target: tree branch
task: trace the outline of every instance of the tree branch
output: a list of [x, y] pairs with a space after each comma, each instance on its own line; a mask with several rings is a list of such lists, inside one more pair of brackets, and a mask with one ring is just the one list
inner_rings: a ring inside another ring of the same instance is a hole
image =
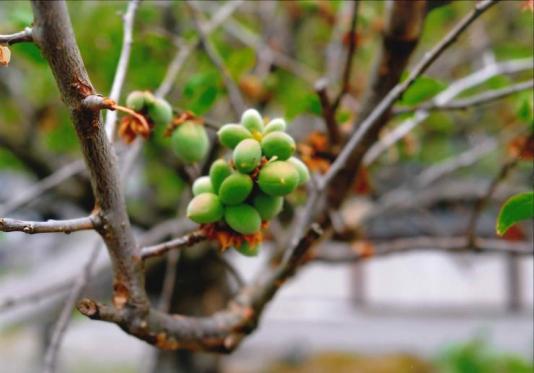
[[95, 93], [84, 66], [74, 35], [65, 2], [51, 2], [40, 0], [33, 0], [32, 4], [34, 19], [33, 37], [36, 43], [49, 63], [64, 102], [68, 106], [80, 142], [83, 155], [92, 180], [92, 187], [102, 224], [98, 230], [106, 244], [111, 258], [113, 273], [114, 304], [118, 307], [130, 306], [136, 309], [147, 309], [148, 301], [144, 287], [142, 264], [126, 210], [124, 196], [122, 192], [116, 160], [102, 124], [99, 111], [86, 108], [82, 103], [84, 98]]
[[199, 229], [189, 233], [179, 238], [175, 239], [162, 243], [150, 246], [144, 247], [141, 250], [141, 257], [144, 261], [149, 258], [162, 255], [166, 253], [171, 250], [175, 250], [184, 248], [192, 246], [197, 243], [207, 240], [208, 238], [203, 231]]
[[243, 288], [230, 303], [227, 308], [208, 317], [190, 317], [178, 315], [170, 315], [151, 309], [146, 318], [140, 320], [130, 313], [84, 298], [78, 305], [78, 310], [83, 314], [93, 319], [102, 320], [116, 323], [127, 332], [160, 348], [171, 350], [182, 349], [218, 352], [231, 352], [238, 346], [242, 339], [256, 328], [258, 320], [265, 306], [272, 298], [285, 281], [293, 275], [297, 269], [303, 262], [303, 257], [322, 234], [320, 225], [314, 224], [296, 246], [291, 249], [287, 258], [278, 268], [261, 273], [260, 277], [251, 286]]
[[92, 215], [88, 217], [66, 220], [49, 220], [45, 222], [24, 221], [7, 218], [0, 218], [0, 231], [7, 232], [20, 231], [28, 234], [49, 233], [64, 233], [68, 234], [72, 232], [84, 230], [98, 230], [101, 224], [98, 215]]
[[[140, 0], [130, 0], [127, 10], [123, 17], [123, 22], [124, 26], [122, 47], [113, 82], [109, 98], [115, 101], [119, 101], [122, 88], [128, 67], [130, 58], [131, 46], [133, 42], [133, 29], [135, 17], [135, 13], [139, 4]], [[105, 120], [105, 127], [108, 137], [112, 142], [115, 132], [117, 113], [113, 111], [108, 111]]]
[[27, 42], [33, 42], [32, 29], [33, 28], [27, 27], [24, 30], [19, 32], [7, 35], [0, 35], [0, 45], [4, 44], [11, 45], [18, 43]]
[[440, 105], [433, 101], [424, 104], [414, 108], [403, 109], [395, 110], [395, 114], [402, 114], [420, 110], [429, 111], [463, 110], [485, 104], [507, 97], [516, 93], [534, 88], [534, 80], [530, 80], [523, 82], [517, 83], [510, 86], [499, 89], [487, 91], [467, 98], [454, 100], [448, 103], [442, 104]]
[[[391, 107], [414, 82], [418, 77], [426, 71], [431, 65], [477, 18], [498, 1], [486, 0], [477, 3], [472, 11], [459, 22], [454, 28], [429, 51], [410, 73], [407, 79], [395, 86], [365, 118], [357, 128], [348, 142], [320, 182], [322, 189], [336, 177], [335, 187], [330, 194], [330, 199], [335, 207], [339, 207], [346, 190], [350, 187], [359, 169], [365, 153], [376, 140], [379, 131], [386, 122], [380, 119], [388, 112]], [[408, 4], [412, 2], [397, 2], [394, 4]]]
[[186, 0], [186, 3], [191, 11], [193, 23], [199, 37], [200, 43], [207, 55], [222, 75], [224, 84], [226, 87], [229, 99], [235, 115], [239, 118], [246, 108], [245, 102], [238, 87], [232, 78], [222, 59], [208, 38], [205, 30], [199, 18], [198, 11], [194, 6], [191, 0]]
[[[186, 59], [200, 42], [198, 36], [188, 43], [181, 46], [179, 50], [171, 62], [162, 82], [154, 94], [158, 97], [164, 97], [169, 93], [174, 82]], [[217, 10], [209, 22], [206, 22], [204, 26], [204, 31], [207, 37], [216, 29], [224, 23], [243, 2], [245, 0], [236, 0], [227, 2]]]
[[527, 242], [515, 242], [496, 239], [487, 239], [479, 238], [474, 241], [475, 246], [469, 247], [469, 240], [464, 237], [438, 237], [424, 236], [419, 237], [396, 239], [390, 241], [373, 243], [369, 243], [369, 249], [364, 251], [359, 252], [354, 250], [349, 252], [345, 250], [334, 254], [332, 250], [316, 253], [311, 256], [310, 260], [326, 263], [354, 263], [378, 257], [415, 251], [422, 251], [426, 252], [437, 251], [458, 254], [474, 253], [479, 254], [513, 254], [529, 256], [534, 255], [531, 243]]
[[338, 145], [340, 138], [340, 134], [339, 127], [337, 121], [335, 117], [336, 111], [330, 101], [327, 90], [328, 85], [328, 81], [324, 78], [317, 81], [315, 85], [315, 90], [319, 98], [322, 110], [322, 113], [325, 121], [329, 142], [333, 146]]
[[425, 1], [398, 1], [391, 4], [388, 15], [380, 54], [375, 64], [371, 80], [362, 104], [362, 109], [359, 115], [360, 121], [355, 125], [350, 139], [333, 164], [328, 172], [319, 184], [323, 187], [335, 177], [336, 188], [331, 188], [329, 192], [329, 201], [334, 209], [339, 207], [346, 192], [350, 188], [359, 168], [363, 154], [375, 141], [381, 128], [387, 123], [390, 107], [412, 83], [406, 83], [406, 87], [395, 86], [399, 81], [411, 55], [418, 43], [425, 16]]
[[346, 61], [343, 69], [343, 73], [341, 83], [341, 87], [340, 91], [335, 99], [332, 104], [332, 110], [335, 112], [339, 106], [344, 95], [349, 91], [352, 68], [352, 64], [357, 46], [356, 44], [357, 38], [356, 30], [357, 28], [357, 22], [359, 6], [359, 0], [353, 0], [353, 8], [350, 26], [349, 37], [349, 43], [347, 53]]
[[[517, 154], [517, 155], [505, 161], [502, 165], [497, 174], [490, 183], [483, 197], [478, 200], [473, 208], [472, 213], [469, 219], [466, 234], [469, 244], [475, 245], [477, 223], [484, 208], [496, 190], [498, 186], [508, 175], [511, 170], [518, 164], [521, 159], [521, 155], [524, 151], [527, 145], [528, 147], [529, 141], [525, 141], [524, 145]], [[530, 135], [534, 137], [534, 134]]]
[[[433, 98], [430, 105], [440, 106], [448, 103], [462, 92], [478, 85], [486, 81], [495, 76], [503, 74], [511, 74], [527, 70], [532, 69], [534, 65], [532, 58], [526, 58], [524, 59], [512, 60], [490, 65], [450, 84], [448, 88]], [[413, 117], [403, 122], [399, 125], [391, 132], [372, 146], [365, 156], [364, 162], [367, 166], [372, 163], [386, 150], [402, 138], [414, 128], [428, 118], [430, 112], [426, 110], [417, 110]]]
[[64, 304], [59, 317], [54, 327], [50, 341], [45, 354], [43, 373], [54, 373], [56, 370], [57, 360], [63, 337], [67, 329], [71, 316], [75, 304], [88, 283], [92, 271], [103, 245], [100, 240], [95, 245], [91, 252], [87, 261], [83, 268], [81, 275], [77, 277], [74, 283], [71, 287], [70, 291]]

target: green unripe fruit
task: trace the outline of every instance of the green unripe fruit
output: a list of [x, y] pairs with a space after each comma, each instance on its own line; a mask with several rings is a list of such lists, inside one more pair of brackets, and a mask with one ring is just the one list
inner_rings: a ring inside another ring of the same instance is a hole
[[235, 124], [226, 124], [217, 132], [220, 143], [228, 148], [233, 149], [243, 140], [248, 139], [253, 137], [250, 131], [242, 126]]
[[277, 131], [269, 134], [264, 137], [261, 142], [261, 145], [263, 153], [267, 158], [271, 158], [275, 156], [280, 160], [286, 160], [291, 157], [294, 152], [296, 148], [295, 142], [292, 137], [283, 132]]
[[143, 91], [145, 103], [145, 107], [146, 105], [148, 107], [152, 105], [156, 102], [156, 97], [149, 91]]
[[221, 185], [226, 178], [232, 174], [232, 170], [230, 166], [227, 162], [222, 159], [219, 159], [212, 164], [209, 171], [209, 175], [214, 192], [218, 194]]
[[222, 219], [224, 212], [223, 207], [218, 197], [212, 193], [202, 193], [192, 199], [187, 208], [187, 217], [196, 223], [203, 224], [213, 223]]
[[148, 114], [151, 119], [155, 125], [164, 126], [168, 124], [172, 119], [173, 115], [173, 111], [171, 106], [166, 100], [159, 98], [155, 98], [154, 102], [148, 105]]
[[192, 186], [193, 195], [196, 196], [202, 193], [214, 193], [213, 187], [210, 178], [207, 176], [203, 176], [196, 179]]
[[251, 206], [247, 204], [240, 204], [235, 206], [228, 206], [226, 207], [224, 215], [226, 223], [235, 231], [239, 233], [247, 235], [255, 233], [259, 231], [261, 227], [261, 218], [257, 210]]
[[283, 196], [289, 194], [298, 186], [299, 180], [299, 175], [295, 166], [287, 161], [277, 161], [266, 164], [261, 170], [258, 179], [258, 184], [261, 190], [267, 194], [273, 196]]
[[260, 135], [263, 131], [263, 120], [261, 116], [257, 110], [253, 109], [248, 109], [242, 114], [241, 121], [241, 125], [250, 131], [253, 136], [255, 136], [257, 131]]
[[173, 133], [171, 139], [174, 151], [179, 158], [185, 163], [188, 164], [197, 162], [203, 159], [206, 155], [209, 149], [209, 140], [206, 132], [203, 126], [189, 121], [179, 125]]
[[235, 166], [240, 172], [245, 173], [249, 173], [255, 169], [260, 163], [261, 158], [262, 154], [262, 150], [259, 142], [253, 139], [245, 139], [238, 144], [235, 148], [233, 154], [233, 159]]
[[272, 120], [266, 125], [263, 133], [265, 135], [269, 133], [278, 131], [282, 131], [282, 132], [286, 130], [286, 123], [284, 119], [280, 118], [277, 118]]
[[253, 204], [256, 209], [260, 215], [263, 221], [267, 221], [279, 214], [282, 209], [283, 205], [283, 197], [277, 196], [271, 196], [260, 192], [253, 198]]
[[298, 172], [299, 176], [299, 185], [301, 185], [308, 182], [310, 178], [310, 174], [307, 166], [300, 159], [293, 157], [292, 157], [287, 161], [294, 165]]
[[236, 250], [243, 255], [250, 257], [257, 256], [259, 252], [259, 245], [251, 246], [247, 241], [243, 241], [243, 242], [240, 247], [235, 247]]
[[126, 106], [131, 109], [137, 112], [138, 112], [142, 111], [146, 103], [145, 100], [145, 96], [144, 92], [138, 91], [132, 91], [127, 97], [126, 102]]
[[252, 190], [253, 186], [253, 182], [250, 176], [245, 174], [238, 173], [234, 173], [226, 178], [221, 185], [219, 191], [219, 197], [222, 203], [228, 205], [235, 205], [243, 202], [250, 194]]

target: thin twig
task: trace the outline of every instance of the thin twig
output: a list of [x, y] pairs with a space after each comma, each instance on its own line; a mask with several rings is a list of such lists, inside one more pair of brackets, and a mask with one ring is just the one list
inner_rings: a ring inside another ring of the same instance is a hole
[[424, 56], [422, 60], [417, 64], [404, 81], [396, 85], [380, 102], [371, 113], [360, 125], [329, 169], [320, 182], [320, 188], [323, 190], [345, 165], [351, 155], [372, 128], [374, 124], [415, 81], [420, 75], [424, 73], [441, 54], [456, 41], [459, 36], [482, 14], [498, 2], [493, 0], [486, 0], [477, 3], [472, 11], [466, 16], [442, 39], [428, 52]]
[[28, 234], [47, 233], [66, 233], [66, 234], [77, 231], [86, 230], [93, 230], [98, 228], [100, 224], [99, 218], [95, 215], [81, 218], [64, 220], [49, 220], [44, 222], [30, 221], [25, 221], [7, 218], [0, 218], [0, 231], [7, 232], [20, 231]]
[[259, 58], [268, 58], [272, 60], [274, 64], [281, 68], [290, 72], [299, 78], [311, 85], [319, 78], [319, 74], [308, 66], [298, 61], [297, 61], [283, 53], [272, 48], [266, 43], [262, 41], [260, 37], [255, 34], [235, 20], [229, 19], [224, 25], [225, 30], [244, 44], [255, 50]]
[[359, 6], [359, 0], [353, 0], [353, 8], [350, 26], [349, 37], [349, 42], [346, 60], [344, 67], [343, 72], [340, 91], [335, 99], [332, 104], [332, 110], [335, 112], [339, 106], [344, 95], [349, 91], [352, 67], [352, 64], [354, 57], [357, 45], [356, 44], [357, 36], [356, 32], [357, 26], [357, 22]]
[[24, 190], [23, 190], [11, 199], [0, 205], [0, 216], [8, 215], [17, 209], [32, 201], [37, 197], [42, 195], [49, 190], [54, 188], [71, 177], [85, 170], [85, 166], [83, 160], [78, 160], [63, 166], [63, 167]]
[[432, 101], [414, 108], [396, 110], [394, 114], [400, 114], [407, 113], [419, 110], [434, 111], [463, 110], [485, 104], [507, 97], [516, 93], [534, 88], [534, 80], [517, 83], [500, 89], [490, 90], [467, 98], [454, 100], [445, 104], [439, 105]]
[[[184, 63], [187, 58], [200, 42], [199, 38], [197, 37], [188, 43], [182, 45], [171, 62], [161, 83], [155, 93], [156, 97], [165, 97], [170, 91], [174, 82]], [[245, 0], [237, 0], [235, 1], [229, 1], [219, 8], [210, 21], [205, 23], [204, 28], [204, 33], [208, 36], [228, 19], [233, 13]]]
[[[512, 60], [489, 65], [473, 73], [450, 84], [448, 88], [433, 98], [430, 105], [439, 107], [448, 103], [459, 94], [484, 82], [495, 76], [503, 74], [511, 74], [534, 68], [534, 63], [532, 58], [526, 58], [524, 59]], [[372, 163], [390, 147], [421, 123], [428, 118], [430, 112], [426, 110], [417, 110], [414, 114], [413, 118], [408, 119], [400, 124], [386, 136], [373, 145], [366, 154], [364, 160], [364, 164], [368, 165]]]
[[338, 124], [335, 115], [336, 111], [330, 101], [327, 90], [328, 85], [328, 81], [324, 78], [317, 81], [315, 85], [315, 90], [319, 98], [322, 110], [322, 113], [325, 121], [329, 142], [333, 146], [339, 143], [340, 137], [340, 133]]
[[497, 139], [489, 138], [471, 147], [467, 150], [444, 160], [426, 169], [417, 176], [414, 183], [418, 189], [427, 186], [449, 174], [461, 168], [467, 167], [473, 164], [483, 157], [497, 148]]
[[77, 301], [89, 281], [90, 276], [99, 254], [102, 250], [103, 246], [102, 242], [98, 240], [91, 252], [87, 261], [83, 268], [81, 273], [72, 286], [72, 288], [62, 309], [59, 317], [54, 327], [52, 335], [45, 355], [43, 373], [52, 373], [56, 371], [57, 361], [59, 350], [61, 346], [61, 342], [69, 324], [72, 312]]
[[[509, 173], [519, 162], [521, 158], [520, 155], [524, 149], [520, 149], [522, 150], [515, 156], [503, 163], [497, 174], [490, 183], [483, 197], [476, 202], [468, 222], [468, 226], [466, 233], [469, 245], [474, 245], [476, 236], [476, 227], [483, 210], [500, 183], [507, 177]], [[524, 144], [527, 145], [528, 141]]]
[[199, 242], [204, 241], [208, 239], [204, 232], [201, 230], [196, 230], [181, 237], [162, 243], [150, 246], [145, 247], [141, 249], [141, 258], [145, 260], [152, 257], [162, 255], [171, 250], [175, 250], [184, 248], [189, 247]]
[[[133, 29], [136, 10], [139, 4], [140, 0], [131, 0], [128, 5], [126, 12], [123, 17], [123, 38], [122, 47], [113, 82], [109, 98], [118, 102], [120, 98], [122, 88], [126, 75], [129, 63], [131, 48], [133, 41]], [[115, 135], [117, 113], [114, 111], [108, 111], [105, 120], [105, 127], [108, 137], [112, 142]]]
[[32, 291], [25, 294], [11, 297], [4, 298], [0, 303], [0, 312], [3, 312], [9, 309], [21, 306], [25, 304], [32, 303], [36, 303], [42, 300], [44, 300], [61, 293], [66, 292], [72, 287], [73, 279], [69, 279], [66, 281]]
[[213, 45], [209, 40], [203, 25], [201, 23], [198, 12], [191, 0], [186, 0], [186, 3], [191, 11], [193, 24], [197, 32], [201, 45], [209, 58], [219, 71], [222, 76], [224, 84], [227, 90], [228, 96], [235, 115], [239, 118], [242, 112], [247, 108], [238, 86], [234, 81], [230, 74], [221, 57], [218, 53]]
[[0, 45], [6, 44], [8, 45], [12, 45], [17, 43], [28, 42], [33, 42], [32, 28], [28, 27], [27, 26], [24, 30], [19, 32], [7, 35], [0, 35]]
[[531, 243], [527, 242], [514, 242], [496, 239], [489, 239], [477, 238], [473, 247], [468, 247], [468, 240], [464, 237], [439, 237], [424, 236], [420, 237], [404, 238], [382, 242], [372, 243], [363, 243], [370, 245], [367, 249], [360, 252], [353, 250], [349, 252], [343, 249], [343, 252], [334, 254], [334, 250], [329, 250], [324, 252], [320, 252], [312, 256], [312, 260], [325, 263], [353, 263], [384, 256], [395, 254], [405, 253], [411, 251], [422, 251], [426, 252], [435, 251], [439, 251], [456, 254], [476, 253], [491, 254], [512, 254], [531, 256], [534, 254]]

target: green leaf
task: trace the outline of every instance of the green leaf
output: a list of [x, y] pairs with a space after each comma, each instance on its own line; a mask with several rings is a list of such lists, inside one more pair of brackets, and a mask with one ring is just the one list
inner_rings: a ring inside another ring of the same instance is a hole
[[196, 115], [201, 115], [208, 111], [216, 101], [219, 91], [218, 89], [219, 79], [216, 73], [209, 72], [205, 73], [194, 74], [186, 83], [183, 90], [183, 96], [185, 100], [185, 107], [189, 110], [193, 111]]
[[521, 221], [531, 219], [534, 217], [534, 192], [530, 191], [514, 195], [504, 203], [498, 215], [496, 228], [497, 234], [502, 236], [511, 226]]
[[434, 96], [446, 88], [446, 86], [443, 82], [424, 76], [422, 76], [416, 80], [404, 94], [399, 102], [403, 105], [413, 106], [430, 98]]

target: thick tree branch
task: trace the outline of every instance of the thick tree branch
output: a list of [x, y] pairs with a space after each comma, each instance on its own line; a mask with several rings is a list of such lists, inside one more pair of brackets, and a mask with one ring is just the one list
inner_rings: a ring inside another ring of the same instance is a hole
[[0, 231], [7, 232], [20, 231], [28, 234], [49, 233], [66, 233], [66, 234], [77, 231], [99, 229], [101, 224], [98, 215], [93, 215], [88, 217], [66, 220], [49, 220], [45, 222], [24, 221], [7, 218], [0, 218]]
[[102, 320], [116, 323], [127, 332], [160, 348], [172, 350], [181, 349], [198, 350], [218, 352], [231, 352], [237, 347], [243, 338], [254, 330], [265, 305], [269, 302], [286, 280], [292, 276], [300, 265], [304, 262], [304, 256], [321, 235], [323, 230], [318, 225], [314, 224], [299, 243], [293, 248], [285, 261], [277, 268], [263, 272], [260, 277], [252, 285], [241, 290], [227, 308], [209, 317], [190, 317], [178, 315], [170, 315], [151, 309], [147, 317], [141, 319], [130, 313], [87, 299], [82, 300], [78, 305], [79, 312], [93, 319]]
[[126, 305], [140, 309], [147, 309], [148, 301], [145, 291], [142, 264], [126, 211], [124, 196], [121, 189], [116, 159], [100, 119], [100, 112], [86, 108], [81, 102], [84, 98], [95, 93], [84, 66], [72, 29], [65, 2], [32, 1], [34, 16], [33, 36], [36, 43], [49, 63], [59, 88], [63, 100], [70, 110], [72, 119], [80, 142], [85, 161], [91, 177], [93, 191], [102, 222], [99, 232], [106, 244], [111, 258], [113, 270], [114, 303], [118, 308]]
[[27, 27], [24, 30], [19, 32], [7, 35], [0, 35], [0, 45], [4, 44], [11, 45], [18, 43], [27, 42], [33, 42], [32, 29], [33, 28]]
[[339, 207], [346, 192], [351, 186], [360, 166], [360, 159], [370, 145], [375, 142], [380, 130], [387, 122], [391, 105], [396, 101], [409, 86], [409, 82], [405, 88], [396, 86], [398, 92], [394, 92], [393, 87], [398, 83], [411, 55], [418, 43], [425, 16], [425, 0], [420, 0], [414, 1], [398, 1], [391, 4], [384, 34], [382, 48], [375, 66], [371, 80], [362, 104], [362, 109], [359, 115], [361, 119], [354, 127], [352, 136], [324, 178], [322, 186], [326, 185], [331, 179], [336, 178], [335, 184], [337, 188], [331, 188], [329, 195], [329, 200], [334, 209]]
[[[410, 73], [406, 80], [396, 85], [371, 111], [359, 125], [346, 145], [321, 181], [321, 188], [327, 185], [335, 178], [335, 186], [330, 194], [330, 200], [335, 208], [339, 206], [357, 174], [363, 159], [364, 154], [377, 139], [379, 131], [386, 123], [385, 116], [389, 111], [394, 102], [399, 99], [402, 95], [427, 68], [449, 47], [453, 44], [462, 33], [483, 13], [498, 1], [486, 0], [477, 3], [472, 11], [459, 22], [454, 28], [429, 51]], [[410, 35], [420, 35], [413, 28], [408, 29]], [[408, 4], [416, 2], [397, 2], [395, 4]], [[420, 30], [420, 25], [415, 29]]]

